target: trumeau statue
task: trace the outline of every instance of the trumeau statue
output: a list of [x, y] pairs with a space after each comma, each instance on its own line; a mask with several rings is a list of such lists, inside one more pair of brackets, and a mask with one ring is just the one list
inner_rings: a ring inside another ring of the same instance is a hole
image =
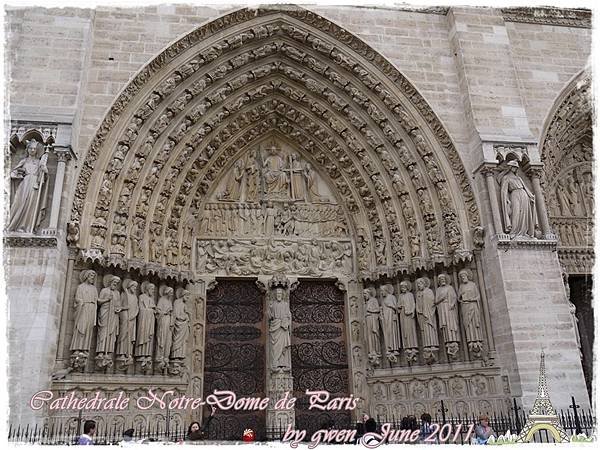
[[123, 291], [121, 295], [121, 299], [119, 317], [119, 333], [117, 343], [117, 351], [118, 359], [123, 366], [130, 365], [133, 361], [133, 352], [135, 344], [136, 334], [136, 322], [139, 311], [137, 292], [138, 283], [130, 279], [125, 279], [122, 284], [123, 286]]
[[417, 290], [415, 299], [417, 315], [422, 338], [423, 348], [423, 357], [428, 364], [436, 362], [437, 356], [436, 354], [439, 347], [437, 328], [437, 322], [435, 314], [435, 296], [433, 292], [430, 288], [430, 280], [426, 277], [421, 277], [416, 280], [416, 286]]
[[380, 364], [381, 353], [380, 342], [381, 333], [380, 320], [381, 309], [378, 301], [376, 297], [376, 293], [375, 288], [370, 287], [363, 290], [363, 297], [366, 303], [365, 308], [367, 341], [368, 357], [371, 364], [376, 366]]
[[72, 359], [72, 367], [77, 370], [82, 370], [88, 357], [91, 346], [91, 342], [96, 322], [98, 291], [95, 285], [96, 277], [96, 273], [92, 270], [85, 270], [80, 273], [79, 277], [81, 282], [77, 288], [75, 296], [75, 323], [70, 348], [74, 355]]
[[152, 355], [154, 339], [155, 321], [155, 312], [156, 308], [155, 299], [155, 285], [147, 281], [143, 281], [141, 288], [141, 294], [139, 297], [139, 310], [137, 327], [136, 348], [136, 355], [137, 359], [141, 364], [142, 370], [146, 371], [150, 369], [152, 365]]
[[269, 303], [268, 314], [269, 335], [270, 343], [270, 362], [271, 370], [275, 372], [289, 372], [291, 369], [291, 325], [292, 319], [287, 296], [287, 290], [280, 286], [278, 286], [271, 290], [271, 298]]
[[382, 328], [384, 332], [384, 340], [386, 348], [386, 358], [392, 363], [397, 362], [397, 359], [401, 346], [400, 330], [398, 316], [398, 306], [396, 296], [393, 294], [394, 290], [392, 284], [386, 284], [381, 287], [381, 307], [381, 318]]
[[103, 368], [112, 366], [112, 355], [115, 349], [115, 344], [119, 326], [118, 316], [120, 309], [120, 300], [119, 289], [120, 277], [108, 274], [104, 276], [104, 287], [100, 292], [97, 303], [99, 305], [98, 318], [97, 351], [96, 360], [99, 367]]
[[160, 297], [156, 307], [156, 349], [155, 360], [159, 371], [165, 371], [168, 367], [169, 357], [172, 343], [173, 319], [172, 313], [173, 309], [173, 300], [174, 292], [172, 287], [162, 285], [159, 290]]
[[501, 180], [501, 198], [502, 214], [504, 222], [504, 229], [506, 233], [512, 236], [523, 236], [533, 238], [535, 234], [536, 216], [534, 195], [531, 193], [517, 173], [520, 164], [516, 160], [512, 160], [507, 163], [509, 169], [503, 176]]
[[470, 354], [476, 358], [481, 358], [483, 347], [483, 336], [480, 311], [479, 304], [480, 300], [480, 296], [478, 287], [473, 280], [473, 272], [468, 269], [464, 269], [459, 272], [458, 276], [460, 284], [458, 292], [458, 301], [460, 305], [461, 314], [463, 326], [465, 330], [465, 336]]
[[416, 319], [415, 315], [416, 311], [414, 294], [410, 292], [411, 286], [409, 281], [405, 280], [400, 283], [400, 293], [398, 297], [398, 310], [400, 326], [404, 351], [408, 362], [413, 363], [417, 362], [418, 350], [418, 344], [416, 326]]
[[39, 224], [43, 218], [46, 206], [48, 183], [47, 176], [48, 172], [47, 165], [48, 152], [47, 151], [39, 158], [37, 157], [38, 149], [41, 145], [38, 141], [32, 139], [27, 142], [26, 152], [28, 156], [21, 160], [13, 169], [10, 174], [11, 178], [15, 180], [21, 180], [16, 190], [10, 210], [10, 216], [7, 230], [12, 231], [32, 233]]
[[435, 303], [439, 319], [439, 325], [442, 331], [442, 336], [445, 344], [448, 357], [450, 361], [456, 360], [459, 349], [460, 333], [458, 319], [458, 311], [457, 296], [455, 290], [449, 283], [449, 279], [447, 274], [440, 274], [438, 277], [438, 286], [435, 293]]

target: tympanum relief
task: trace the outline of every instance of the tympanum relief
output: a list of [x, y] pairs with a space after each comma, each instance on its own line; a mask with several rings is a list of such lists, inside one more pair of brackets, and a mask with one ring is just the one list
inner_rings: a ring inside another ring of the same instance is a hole
[[352, 273], [352, 249], [344, 210], [336, 201], [325, 181], [312, 165], [295, 150], [272, 141], [249, 152], [236, 161], [217, 188], [211, 199], [206, 203], [197, 225], [197, 234], [195, 268], [200, 273], [246, 275], [285, 273], [300, 275], [347, 274]]

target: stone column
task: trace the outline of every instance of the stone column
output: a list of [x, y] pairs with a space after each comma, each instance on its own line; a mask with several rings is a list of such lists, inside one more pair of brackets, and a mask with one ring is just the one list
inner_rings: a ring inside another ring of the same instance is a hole
[[[273, 347], [271, 340], [270, 321], [267, 317], [266, 355], [267, 371], [266, 383], [267, 390], [266, 394], [270, 401], [266, 413], [267, 428], [274, 428], [276, 432], [266, 438], [280, 438], [278, 431], [282, 431], [289, 424], [295, 425], [295, 409], [275, 409], [275, 404], [289, 392], [288, 398], [292, 398], [293, 384], [291, 361], [291, 344], [288, 351], [290, 352], [289, 367], [273, 368], [271, 358]], [[280, 294], [284, 296], [282, 302], [286, 302], [289, 310], [289, 295], [298, 285], [297, 280], [289, 278], [283, 275], [276, 275], [271, 278], [260, 275], [256, 285], [266, 294], [265, 307], [266, 315], [270, 315], [271, 302], [276, 302], [277, 291], [281, 289]], [[278, 308], [273, 311], [276, 320], [283, 308]], [[291, 342], [291, 311], [289, 317], [289, 338]]]
[[545, 203], [545, 199], [541, 188], [540, 179], [542, 172], [542, 165], [537, 165], [535, 166], [528, 166], [527, 173], [530, 177], [532, 184], [534, 195], [535, 197], [536, 209], [542, 233], [544, 239], [555, 239], [550, 228], [547, 211]]
[[[192, 349], [191, 354], [189, 395], [195, 398], [204, 397], [203, 387], [204, 375], [206, 332], [206, 303], [207, 293], [216, 286], [217, 283], [214, 277], [201, 277], [194, 282], [189, 284], [185, 287], [192, 295], [192, 304], [190, 308], [192, 319], [192, 324], [191, 328], [192, 332], [190, 349]], [[199, 408], [196, 410], [190, 410], [186, 411], [189, 417], [185, 418], [189, 421], [196, 420], [201, 422], [203, 409]]]
[[[356, 423], [365, 413], [369, 413], [369, 398], [366, 380], [367, 367], [366, 348], [364, 324], [364, 314], [363, 285], [356, 279], [338, 279], [337, 287], [346, 292], [346, 309], [345, 313], [346, 323], [346, 337], [348, 358], [350, 377], [350, 388], [353, 395], [360, 398], [356, 408], [352, 411], [352, 418]], [[354, 339], [352, 331], [353, 323], [359, 323], [358, 328], [360, 332], [358, 339]]]
[[63, 191], [66, 163], [72, 156], [72, 152], [70, 146], [52, 146], [57, 159], [57, 166], [53, 194], [52, 198], [51, 213], [48, 227], [45, 234], [55, 234], [58, 227], [61, 199]]
[[500, 234], [504, 233], [504, 230], [502, 224], [497, 195], [496, 182], [494, 178], [495, 172], [495, 165], [488, 164], [483, 166], [480, 171], [485, 178], [486, 182], [492, 215], [495, 232], [496, 234]]

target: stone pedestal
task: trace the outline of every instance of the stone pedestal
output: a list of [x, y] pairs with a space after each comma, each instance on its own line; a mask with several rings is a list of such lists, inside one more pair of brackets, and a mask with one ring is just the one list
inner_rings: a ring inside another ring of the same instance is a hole
[[295, 425], [295, 412], [294, 408], [288, 409], [282, 409], [284, 402], [293, 397], [293, 376], [289, 373], [271, 373], [269, 377], [268, 394], [270, 401], [267, 411], [266, 421], [268, 438], [279, 438], [282, 432], [287, 428], [288, 424]]

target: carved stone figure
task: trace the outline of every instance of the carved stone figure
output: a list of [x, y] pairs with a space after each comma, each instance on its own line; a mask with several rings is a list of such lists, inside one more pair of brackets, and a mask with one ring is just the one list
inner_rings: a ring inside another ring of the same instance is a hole
[[36, 139], [30, 139], [27, 143], [26, 149], [28, 156], [18, 162], [10, 174], [12, 180], [21, 180], [17, 188], [11, 205], [9, 223], [7, 229], [10, 231], [25, 232], [32, 233], [40, 223], [44, 216], [46, 205], [48, 184], [47, 179], [47, 162], [48, 154], [47, 150], [38, 160], [37, 154], [40, 144]]
[[171, 358], [178, 359], [184, 359], [187, 355], [187, 343], [190, 332], [190, 319], [189, 314], [186, 310], [186, 304], [189, 304], [191, 297], [191, 293], [184, 289], [178, 288], [176, 298], [173, 304], [173, 323], [174, 328], [173, 333], [173, 339], [171, 351]]
[[512, 236], [517, 236], [534, 237], [536, 220], [535, 201], [534, 195], [531, 193], [517, 173], [519, 166], [517, 161], [512, 160], [507, 163], [509, 169], [502, 178], [501, 183], [501, 202], [505, 232]]
[[481, 358], [483, 347], [483, 337], [480, 310], [479, 306], [480, 296], [478, 287], [473, 280], [473, 272], [468, 269], [464, 269], [459, 272], [458, 276], [460, 284], [458, 292], [458, 301], [460, 305], [463, 326], [465, 331], [465, 336], [470, 354], [475, 358]]
[[565, 179], [558, 178], [556, 188], [556, 198], [558, 202], [559, 210], [561, 216], [572, 216], [572, 211], [570, 203], [569, 194], [567, 188], [564, 183], [565, 183]]
[[378, 301], [376, 297], [376, 293], [374, 287], [370, 287], [363, 290], [363, 297], [366, 303], [365, 306], [367, 341], [368, 357], [371, 364], [376, 366], [380, 364], [381, 353], [380, 340], [381, 335], [380, 318], [381, 309]]
[[292, 320], [285, 288], [280, 285], [272, 288], [271, 291], [267, 320], [269, 325], [270, 353], [270, 366], [272, 371], [277, 372], [287, 372], [291, 370], [291, 320]]
[[243, 160], [240, 159], [235, 163], [233, 168], [229, 175], [229, 181], [228, 179], [226, 190], [222, 194], [222, 199], [227, 200], [231, 200], [236, 201], [240, 199], [242, 192], [242, 188], [244, 185], [246, 172], [245, 171]]
[[80, 273], [79, 277], [81, 282], [77, 288], [75, 295], [75, 314], [73, 334], [71, 342], [70, 349], [73, 353], [71, 363], [73, 369], [81, 371], [85, 366], [91, 345], [91, 341], [96, 323], [96, 319], [98, 295], [98, 291], [95, 285], [96, 275], [95, 271], [91, 270], [85, 270]]
[[131, 364], [133, 361], [133, 355], [136, 337], [136, 322], [139, 311], [137, 292], [138, 282], [126, 278], [123, 283], [123, 291], [121, 295], [121, 300], [119, 316], [119, 332], [117, 344], [117, 353], [119, 362], [124, 366]]
[[435, 293], [435, 303], [439, 319], [439, 324], [449, 360], [453, 362], [457, 358], [459, 349], [460, 333], [458, 319], [458, 307], [456, 291], [449, 283], [449, 278], [447, 274], [440, 274], [438, 277], [438, 287]]
[[306, 200], [306, 193], [305, 182], [303, 174], [303, 170], [298, 154], [294, 153], [290, 155], [291, 190], [292, 199], [302, 201]]
[[112, 355], [115, 349], [115, 344], [118, 331], [118, 315], [120, 311], [120, 296], [118, 291], [120, 280], [118, 276], [108, 274], [104, 276], [104, 287], [100, 292], [98, 299], [99, 308], [97, 321], [98, 325], [97, 342], [96, 350], [97, 352], [96, 360], [99, 367], [103, 368], [112, 366]]
[[263, 164], [264, 170], [265, 192], [268, 198], [276, 199], [289, 198], [288, 185], [288, 177], [285, 171], [285, 162], [279, 153], [279, 149], [273, 145], [268, 150], [268, 155], [265, 159]]
[[393, 293], [394, 291], [392, 284], [386, 284], [381, 287], [381, 295], [382, 301], [381, 316], [382, 328], [384, 332], [384, 340], [386, 348], [386, 357], [391, 363], [395, 363], [401, 347], [400, 328], [398, 317], [398, 306], [396, 297]]
[[582, 173], [582, 181], [581, 186], [582, 188], [583, 200], [587, 215], [592, 217], [594, 210], [594, 184], [592, 176], [592, 172], [587, 171]]
[[254, 201], [258, 200], [258, 194], [260, 187], [260, 175], [259, 168], [257, 162], [257, 155], [256, 151], [252, 151], [248, 156], [245, 169], [246, 173], [246, 201]]
[[433, 292], [430, 288], [430, 280], [426, 277], [416, 279], [416, 286], [417, 290], [415, 298], [417, 316], [421, 332], [423, 348], [423, 357], [428, 364], [434, 363], [437, 358], [437, 353], [439, 345], [437, 330], [437, 322], [435, 312], [435, 296]]
[[306, 179], [307, 188], [308, 192], [308, 197], [311, 202], [317, 202], [321, 200], [321, 196], [319, 192], [318, 185], [318, 179], [317, 174], [312, 168], [311, 163], [306, 163], [304, 167], [304, 176]]
[[155, 359], [158, 370], [162, 372], [167, 369], [172, 342], [173, 320], [172, 314], [173, 308], [173, 300], [174, 292], [172, 288], [163, 284], [158, 291], [160, 296], [156, 308], [156, 350]]
[[156, 307], [155, 300], [155, 285], [147, 281], [143, 281], [141, 288], [141, 294], [139, 297], [139, 307], [136, 342], [136, 358], [141, 364], [142, 370], [146, 371], [150, 369], [152, 364], [152, 355], [154, 339], [155, 321], [155, 311]]
[[407, 361], [411, 363], [416, 363], [418, 354], [418, 344], [416, 326], [416, 319], [415, 315], [416, 311], [414, 294], [410, 292], [411, 288], [409, 281], [405, 280], [400, 283], [400, 294], [398, 297], [398, 309], [400, 328], [402, 335], [402, 343]]

